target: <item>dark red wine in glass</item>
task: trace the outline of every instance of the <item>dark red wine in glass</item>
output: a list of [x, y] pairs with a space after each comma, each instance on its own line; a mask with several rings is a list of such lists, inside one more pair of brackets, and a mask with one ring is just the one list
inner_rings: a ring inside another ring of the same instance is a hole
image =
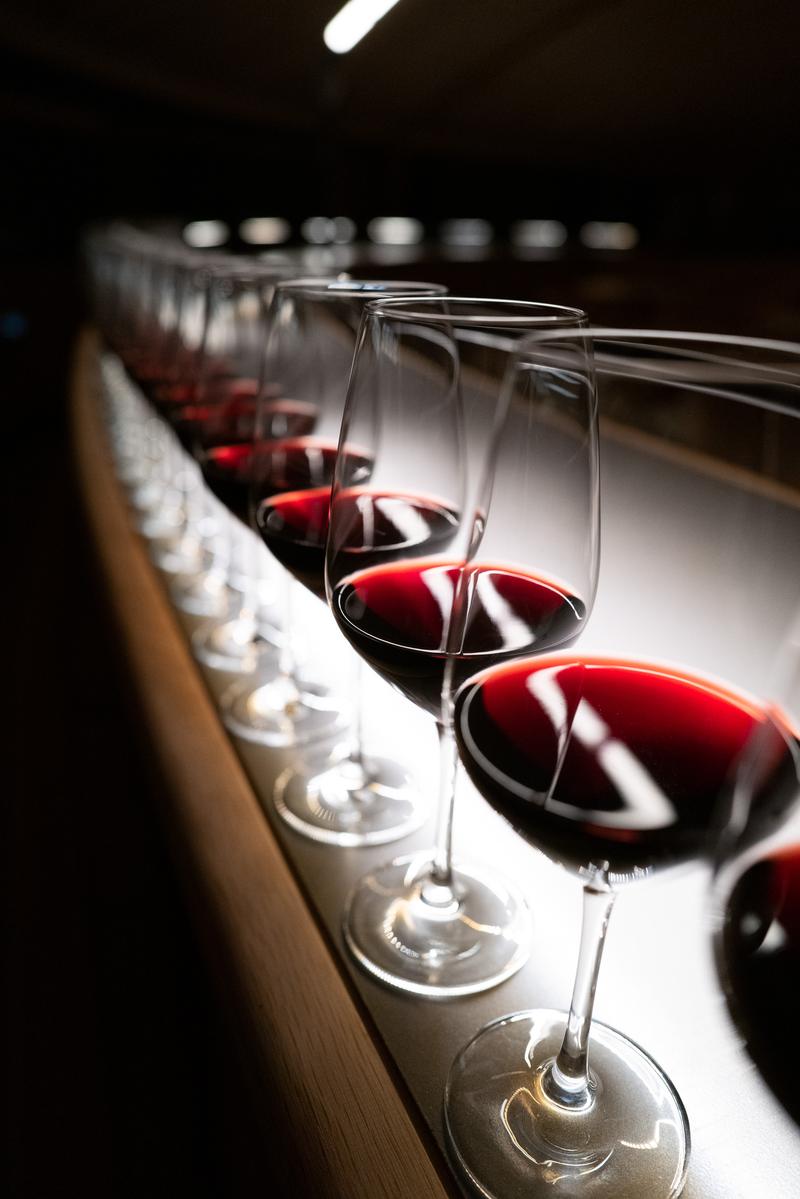
[[163, 362], [157, 355], [150, 354], [145, 351], [135, 351], [131, 350], [123, 353], [122, 357], [127, 373], [139, 389], [151, 402], [155, 402], [154, 397], [165, 383], [165, 370]]
[[769, 1086], [798, 1123], [800, 1119], [800, 1095], [797, 1082], [800, 1069], [800, 1048], [795, 1032], [800, 992], [800, 844], [777, 850], [754, 863], [738, 879], [728, 899], [724, 932], [718, 947], [719, 963], [729, 1007], [750, 1053]]
[[220, 364], [218, 370], [204, 365], [202, 382], [189, 378], [160, 379], [150, 386], [149, 399], [168, 417], [173, 410], [192, 404], [220, 405], [232, 400], [256, 400], [261, 386], [257, 379], [232, 373]]
[[774, 704], [769, 710], [769, 718], [752, 741], [739, 769], [728, 825], [721, 841], [715, 885], [715, 907], [720, 918], [715, 944], [717, 968], [730, 1011], [749, 1052], [769, 1086], [799, 1124], [800, 1104], [797, 1086], [800, 1052], [794, 1030], [800, 984], [800, 823], [797, 819], [800, 796], [800, 740], [789, 716]]
[[[347, 498], [340, 497], [340, 505], [349, 504], [351, 530], [361, 530], [365, 520], [370, 521], [371, 549], [353, 553], [354, 565], [375, 561], [385, 562], [397, 556], [413, 543], [423, 552], [431, 552], [449, 541], [457, 530], [458, 518], [455, 512], [434, 500], [419, 496], [369, 492], [361, 488], [352, 488]], [[278, 495], [261, 503], [257, 512], [257, 524], [266, 545], [284, 566], [321, 599], [325, 598], [325, 554], [329, 523], [330, 487], [324, 487]], [[367, 457], [350, 454], [353, 472], [366, 469]]]
[[578, 658], [520, 661], [489, 672], [463, 687], [456, 702], [456, 731], [461, 757], [478, 790], [521, 836], [572, 870], [608, 862], [608, 874], [619, 880], [692, 859], [704, 850], [723, 794], [747, 740], [764, 718], [763, 709], [717, 683], [674, 669], [641, 662]]
[[[282, 492], [300, 490], [326, 484], [330, 487], [337, 450], [336, 443], [307, 436], [270, 438], [254, 443], [251, 436], [241, 440], [208, 446], [199, 452], [198, 459], [204, 477], [211, 490], [230, 511], [244, 522], [248, 523], [251, 498], [257, 500]], [[313, 415], [308, 411], [301, 419], [310, 421]], [[278, 418], [283, 422], [287, 416], [283, 411]]]
[[[236, 396], [223, 405], [198, 403], [176, 406], [167, 412], [168, 419], [182, 443], [190, 452], [195, 453], [214, 446], [242, 444], [253, 440], [255, 431], [256, 399], [249, 396]], [[310, 403], [288, 399], [280, 399], [271, 402], [262, 413], [262, 423], [265, 439], [271, 440], [304, 436], [312, 433], [319, 411]]]
[[[377, 672], [420, 707], [435, 716], [439, 712], [447, 655], [448, 620], [461, 568], [449, 561], [422, 558], [368, 567], [342, 580], [335, 588], [330, 606], [344, 635]], [[486, 564], [471, 564], [463, 585], [467, 604], [463, 639], [453, 654], [454, 685], [467, 676], [509, 657], [567, 645], [579, 634], [585, 614], [584, 601], [552, 582], [528, 573]]]

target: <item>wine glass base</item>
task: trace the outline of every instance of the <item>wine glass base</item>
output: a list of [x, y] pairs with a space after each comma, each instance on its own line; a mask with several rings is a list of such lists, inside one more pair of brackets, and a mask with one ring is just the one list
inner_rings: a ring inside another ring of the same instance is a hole
[[228, 571], [227, 584], [230, 590], [239, 594], [250, 596], [257, 601], [260, 608], [268, 609], [278, 606], [280, 597], [271, 578], [260, 578], [255, 584], [251, 576], [235, 570]]
[[140, 480], [131, 482], [128, 486], [128, 498], [131, 505], [136, 511], [146, 517], [157, 509], [163, 498], [163, 486], [153, 480]]
[[359, 763], [347, 758], [332, 765], [329, 756], [319, 768], [289, 769], [280, 776], [275, 785], [274, 802], [279, 816], [296, 831], [305, 836], [324, 843], [352, 847], [375, 845], [400, 839], [418, 828], [426, 817], [426, 807], [412, 777], [400, 764], [388, 759], [364, 756]]
[[348, 726], [347, 714], [342, 710], [341, 698], [320, 685], [301, 681], [296, 685], [280, 675], [254, 688], [249, 682], [237, 683], [221, 698], [220, 707], [224, 724], [232, 733], [243, 739], [277, 748], [291, 748], [330, 741], [342, 736]]
[[221, 577], [202, 573], [174, 581], [170, 589], [173, 602], [179, 610], [191, 615], [206, 616], [222, 615], [227, 610], [230, 598], [227, 590]]
[[501, 878], [480, 867], [455, 865], [450, 888], [437, 885], [430, 877], [431, 852], [402, 857], [363, 876], [348, 898], [344, 916], [344, 937], [347, 948], [362, 968], [393, 988], [428, 997], [451, 997], [471, 994], [494, 987], [514, 974], [526, 962], [531, 936], [531, 913], [523, 896]]
[[170, 543], [175, 543], [180, 535], [180, 520], [177, 515], [170, 516], [157, 510], [153, 512], [147, 512], [141, 515], [137, 521], [137, 526], [140, 533], [147, 541], [152, 541]]
[[684, 1187], [690, 1149], [690, 1134], [685, 1110], [671, 1082], [652, 1059], [632, 1041], [600, 1022], [592, 1023], [589, 1047], [590, 1072], [593, 1079], [593, 1097], [587, 1108], [565, 1110], [551, 1101], [544, 1086], [548, 1066], [560, 1049], [566, 1021], [566, 1014], [544, 1008], [510, 1015], [488, 1024], [460, 1053], [452, 1066], [445, 1093], [445, 1123], [448, 1145], [455, 1162], [480, 1195], [488, 1199], [534, 1199], [555, 1194], [568, 1199], [675, 1199]]
[[180, 540], [168, 541], [164, 543], [157, 542], [151, 546], [150, 553], [151, 559], [158, 569], [165, 573], [172, 575], [193, 575], [199, 570], [201, 563], [201, 552], [197, 546], [185, 546]]
[[214, 621], [206, 622], [197, 629], [192, 637], [192, 650], [198, 660], [212, 669], [247, 674], [252, 674], [260, 662], [265, 646], [263, 641], [254, 635], [252, 621], [234, 618], [223, 623]]

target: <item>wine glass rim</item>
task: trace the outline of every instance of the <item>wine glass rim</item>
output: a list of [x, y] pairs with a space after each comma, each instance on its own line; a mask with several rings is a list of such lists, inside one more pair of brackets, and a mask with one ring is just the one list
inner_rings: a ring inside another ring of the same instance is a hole
[[[669, 343], [695, 343], [700, 349], [704, 344], [776, 351], [800, 357], [800, 343], [783, 340], [730, 334], [669, 329], [630, 328], [587, 324], [583, 328], [559, 333], [560, 338], [572, 336], [584, 339], [639, 343], [647, 341]], [[555, 337], [555, 331], [545, 328], [531, 333], [527, 343], [532, 345]]]
[[198, 259], [197, 264], [198, 269], [216, 278], [232, 278], [238, 280], [280, 280], [286, 277], [288, 268], [285, 264], [267, 263], [256, 259], [242, 258], [237, 259], [234, 255], [220, 255], [213, 258], [209, 256], [205, 261]]
[[563, 651], [556, 649], [539, 654], [527, 654], [518, 658], [488, 666], [465, 681], [459, 688], [459, 693], [465, 693], [472, 688], [479, 689], [504, 673], [530, 673], [568, 667], [581, 667], [591, 669], [612, 669], [633, 671], [641, 675], [653, 674], [678, 680], [699, 690], [722, 695], [740, 709], [759, 719], [765, 716], [769, 705], [751, 690], [733, 685], [724, 676], [707, 671], [695, 672], [681, 661], [658, 655], [651, 658], [645, 655], [591, 651], [585, 653], [578, 649]]
[[[582, 329], [589, 321], [584, 309], [542, 302], [488, 297], [448, 295], [443, 296], [393, 297], [371, 302], [368, 306], [368, 313], [373, 316], [385, 315], [403, 321], [446, 325], [496, 327], [520, 327], [540, 325], [570, 327], [580, 323]], [[443, 299], [453, 305], [481, 307], [481, 311], [439, 312], [428, 310], [432, 303], [441, 303]]]
[[343, 278], [336, 276], [310, 277], [286, 278], [277, 284], [276, 290], [282, 293], [297, 292], [314, 297], [321, 296], [337, 296], [367, 298], [370, 294], [379, 295], [384, 292], [392, 294], [386, 296], [387, 301], [394, 298], [413, 299], [419, 294], [419, 298], [441, 299], [447, 292], [447, 286], [437, 283], [414, 280]]

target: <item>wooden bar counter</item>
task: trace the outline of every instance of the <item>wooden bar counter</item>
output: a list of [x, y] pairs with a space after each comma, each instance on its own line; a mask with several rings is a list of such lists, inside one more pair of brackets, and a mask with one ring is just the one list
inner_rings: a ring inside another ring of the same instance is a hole
[[164, 817], [195, 925], [253, 1082], [253, 1101], [269, 1124], [268, 1144], [284, 1145], [286, 1160], [265, 1163], [265, 1193], [280, 1179], [299, 1194], [340, 1199], [440, 1199], [453, 1193], [448, 1169], [380, 1045], [370, 1019], [347, 984], [275, 838], [220, 721], [159, 580], [130, 521], [128, 510], [113, 472], [97, 394], [95, 337], [87, 332], [79, 343], [71, 387], [74, 448], [85, 511], [127, 673], [169, 801]]

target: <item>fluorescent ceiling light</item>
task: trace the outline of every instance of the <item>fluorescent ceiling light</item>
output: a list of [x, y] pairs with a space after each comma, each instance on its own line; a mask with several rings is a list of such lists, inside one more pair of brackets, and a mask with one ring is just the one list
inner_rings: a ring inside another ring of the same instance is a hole
[[395, 6], [398, 0], [349, 0], [324, 28], [323, 37], [326, 46], [334, 53], [341, 54], [349, 52], [374, 26], [384, 16]]
[[400, 217], [377, 217], [372, 219], [367, 226], [367, 232], [370, 239], [375, 243], [400, 246], [411, 245], [421, 242], [424, 232], [422, 224], [414, 218], [398, 216]]
[[355, 222], [347, 216], [340, 216], [332, 218], [332, 239], [335, 244], [346, 244], [352, 242], [356, 236], [357, 228]]
[[300, 227], [301, 234], [306, 241], [315, 245], [340, 244], [346, 244], [354, 240], [357, 230], [355, 222], [348, 217], [342, 216], [331, 218], [316, 215], [305, 220]]
[[616, 250], [629, 250], [634, 248], [639, 240], [639, 232], [632, 224], [625, 222], [590, 221], [582, 226], [579, 235], [582, 244], [593, 249]]
[[289, 238], [291, 231], [289, 223], [284, 218], [276, 217], [257, 217], [244, 220], [239, 227], [239, 233], [242, 240], [255, 245], [265, 245], [280, 244]]
[[515, 245], [528, 248], [554, 248], [561, 247], [567, 240], [567, 230], [561, 221], [554, 220], [522, 220], [514, 223], [511, 228], [510, 233], [511, 242]]
[[328, 217], [314, 216], [304, 220], [300, 227], [301, 235], [306, 241], [315, 245], [323, 245], [328, 244], [334, 240], [335, 228], [332, 221]]
[[183, 236], [186, 243], [195, 248], [213, 248], [224, 244], [230, 236], [230, 230], [225, 222], [218, 220], [196, 220], [186, 225], [183, 230]]
[[447, 245], [464, 247], [485, 246], [491, 242], [493, 235], [493, 229], [490, 223], [483, 219], [476, 218], [472, 219], [452, 219], [444, 222], [440, 228], [440, 236], [443, 243]]

